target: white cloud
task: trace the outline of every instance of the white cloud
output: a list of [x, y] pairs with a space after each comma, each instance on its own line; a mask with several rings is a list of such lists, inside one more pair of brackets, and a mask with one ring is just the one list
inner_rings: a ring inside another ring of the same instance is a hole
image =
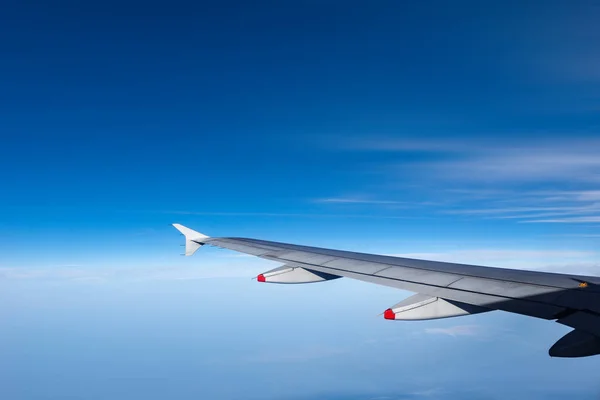
[[78, 267], [58, 268], [46, 267], [42, 268], [28, 267], [8, 267], [0, 268], [0, 280], [30, 280], [53, 281], [71, 281], [99, 283], [113, 281], [135, 281], [158, 280], [190, 280], [231, 277], [252, 277], [252, 269], [240, 267], [222, 268], [207, 267], [199, 268], [174, 266], [172, 267], [151, 267], [147, 268], [141, 267], [132, 268], [126, 267]]
[[479, 334], [482, 332], [482, 328], [477, 325], [458, 325], [450, 327], [442, 328], [426, 328], [424, 331], [425, 333], [430, 334], [446, 335], [454, 337], [459, 336], [474, 336]]
[[460, 153], [471, 152], [486, 148], [485, 144], [471, 141], [467, 142], [457, 140], [437, 139], [426, 139], [410, 137], [401, 138], [370, 135], [366, 137], [359, 137], [347, 138], [342, 141], [336, 140], [331, 142], [347, 150], [368, 151], [397, 152], [429, 152]]
[[262, 349], [259, 354], [252, 355], [242, 360], [235, 362], [262, 363], [298, 363], [310, 361], [317, 359], [340, 356], [342, 355], [351, 353], [351, 349], [331, 346], [323, 346], [315, 345], [298, 348], [290, 348], [283, 352], [281, 351], [270, 351], [267, 349]]
[[248, 258], [255, 257], [249, 254], [239, 253], [223, 253], [225, 254], [221, 254], [218, 256], [225, 258]]
[[446, 394], [446, 393], [447, 392], [440, 388], [432, 388], [428, 389], [425, 389], [416, 391], [409, 393], [409, 395], [419, 397], [437, 397]]
[[580, 210], [580, 208], [574, 207], [568, 207], [523, 207], [501, 208], [472, 209], [451, 210], [447, 212], [450, 214], [456, 214], [479, 215], [485, 215], [489, 214], [493, 215], [511, 213], [518, 213], [541, 212], [569, 211]]
[[582, 233], [580, 234], [565, 234], [547, 235], [550, 236], [571, 237], [588, 238], [600, 238], [600, 234], [590, 234]]
[[595, 144], [595, 149], [564, 149], [560, 152], [551, 149], [539, 150], [534, 147], [517, 151], [509, 149], [499, 152], [491, 152], [487, 154], [473, 155], [461, 160], [431, 163], [423, 168], [430, 168], [437, 176], [455, 180], [485, 182], [533, 182], [537, 181], [550, 182], [562, 181], [591, 182], [600, 182], [600, 157], [596, 156], [599, 144]]
[[597, 222], [600, 215], [600, 203], [596, 202], [590, 203], [583, 200], [566, 200], [562, 201], [554, 199], [534, 199], [522, 198], [521, 201], [526, 202], [544, 202], [552, 201], [553, 203], [560, 202], [565, 205], [559, 206], [529, 206], [498, 208], [491, 207], [485, 208], [449, 210], [443, 212], [448, 214], [481, 217], [488, 219], [510, 219], [523, 220], [520, 222], [555, 223], [561, 222], [566, 223], [592, 223]]
[[600, 182], [600, 157], [597, 156], [600, 145], [600, 139], [546, 139], [542, 140], [524, 139], [517, 141], [505, 138], [457, 139], [453, 140], [441, 139], [423, 139], [388, 137], [356, 138], [345, 143], [348, 148], [358, 151], [423, 152], [445, 153], [444, 161], [403, 163], [397, 168], [410, 168], [420, 174], [429, 174], [433, 177], [463, 181], [473, 181], [494, 182], [501, 181], [524, 182], [540, 180], [551, 181], [581, 181]]
[[[597, 155], [600, 144], [600, 140], [596, 139], [563, 140], [559, 139], [547, 140], [523, 140], [512, 143], [504, 139], [501, 143], [494, 143], [489, 139], [478, 139], [480, 140], [431, 141], [428, 147], [427, 142], [420, 141], [413, 151], [446, 153], [450, 156], [443, 161], [420, 162], [413, 164], [433, 177], [462, 181], [495, 182], [568, 181], [579, 181], [596, 182], [600, 181], [600, 159]], [[410, 146], [403, 148], [398, 145], [398, 139], [379, 140], [379, 146], [406, 151]]]
[[[367, 218], [371, 219], [375, 218], [386, 219], [403, 219], [408, 217], [403, 216], [387, 215], [354, 214], [320, 213], [273, 213], [251, 212], [206, 212], [184, 211], [160, 211], [161, 213], [170, 214], [193, 215], [229, 216], [263, 217], [302, 218]], [[393, 204], [392, 202], [386, 202], [386, 204]], [[383, 204], [381, 201], [377, 204]], [[338, 203], [342, 203], [343, 201], [339, 201]], [[354, 201], [354, 203], [358, 203], [358, 201]], [[351, 201], [345, 201], [347, 203]]]
[[580, 190], [578, 191], [567, 190], [563, 191], [540, 192], [543, 194], [550, 196], [559, 196], [559, 199], [573, 200], [580, 201], [600, 201], [600, 190]]
[[574, 223], [578, 224], [587, 223], [600, 223], [600, 216], [584, 216], [580, 217], [573, 217], [559, 218], [549, 219], [529, 220], [521, 221], [524, 223]]
[[[430, 209], [435, 212], [468, 216], [475, 218], [511, 219], [539, 223], [564, 223], [579, 224], [600, 222], [600, 156], [600, 138], [565, 136], [570, 138], [525, 138], [521, 139], [484, 137], [471, 139], [418, 138], [410, 137], [354, 137], [344, 142], [345, 149], [356, 151], [385, 151], [398, 154], [397, 160], [386, 161], [386, 166], [379, 166], [374, 171], [385, 177], [387, 182], [394, 180], [394, 175], [402, 176], [403, 190], [397, 199], [387, 195], [385, 201], [379, 202], [390, 204], [418, 197], [420, 206], [435, 206]], [[326, 202], [378, 202], [367, 197], [344, 198], [324, 199]], [[407, 190], [407, 177], [413, 178], [418, 183]], [[417, 153], [419, 157], [406, 157], [406, 153]], [[436, 203], [427, 202], [435, 196]]]
[[396, 205], [403, 204], [407, 204], [407, 202], [388, 200], [365, 199], [363, 198], [349, 198], [339, 197], [337, 198], [328, 198], [316, 199], [315, 202], [320, 203], [346, 204], [378, 204], [376, 205], [392, 204]]

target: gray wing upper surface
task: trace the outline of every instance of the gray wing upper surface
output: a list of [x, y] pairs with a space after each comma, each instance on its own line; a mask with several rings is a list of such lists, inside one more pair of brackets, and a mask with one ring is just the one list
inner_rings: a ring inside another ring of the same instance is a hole
[[404, 258], [336, 250], [245, 238], [212, 238], [204, 236], [192, 242], [199, 244], [206, 244], [228, 249], [282, 263], [286, 266], [303, 268], [318, 273], [339, 277], [351, 278], [401, 289], [438, 298], [492, 310], [500, 310], [549, 320], [553, 320], [595, 337], [600, 337], [600, 277], [584, 276], [497, 268]]
[[359, 253], [251, 239], [239, 238], [211, 238], [204, 243], [248, 254], [289, 265], [295, 265], [331, 274], [365, 281], [495, 309], [503, 310], [546, 319], [558, 319], [570, 310], [585, 310], [600, 316], [600, 277], [593, 277], [487, 267]]

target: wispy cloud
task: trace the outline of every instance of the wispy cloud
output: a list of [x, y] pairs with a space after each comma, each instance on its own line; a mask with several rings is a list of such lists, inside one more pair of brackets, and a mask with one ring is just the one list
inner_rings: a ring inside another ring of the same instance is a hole
[[[400, 175], [405, 186], [407, 178], [414, 179], [431, 196], [432, 192], [437, 192], [436, 200], [443, 199], [446, 204], [426, 202], [433, 197], [411, 196], [425, 200], [422, 205], [429, 205], [436, 212], [475, 218], [504, 219], [540, 223], [564, 223], [579, 224], [600, 222], [600, 158], [598, 154], [600, 139], [588, 137], [554, 138], [532, 138], [518, 139], [490, 137], [459, 139], [369, 136], [351, 138], [343, 143], [345, 150], [398, 153], [396, 160], [392, 155], [386, 155], [385, 165], [379, 166], [377, 171], [389, 181]], [[407, 192], [404, 186], [398, 200], [388, 195], [386, 203], [405, 201]], [[339, 203], [363, 199], [358, 198], [339, 198]]]
[[454, 337], [461, 336], [474, 336], [479, 334], [482, 332], [482, 328], [477, 325], [458, 325], [450, 327], [442, 328], [427, 328], [423, 331], [428, 334], [441, 335], [446, 335]]
[[600, 211], [600, 205], [595, 203], [594, 204], [562, 206], [552, 207], [537, 206], [529, 207], [497, 208], [471, 209], [450, 210], [446, 213], [455, 214], [474, 215], [489, 216], [493, 218], [521, 218], [524, 216], [530, 216], [533, 212], [535, 216], [540, 214], [549, 215], [563, 215], [587, 213]]
[[[461, 141], [447, 142], [432, 141], [428, 149], [423, 142], [419, 144], [420, 151], [439, 152], [446, 153], [450, 156], [441, 161], [417, 162], [424, 172], [429, 172], [439, 178], [461, 181], [488, 182], [529, 182], [536, 181], [555, 182], [559, 181], [600, 182], [600, 159], [597, 155], [600, 144], [598, 139], [584, 139], [568, 141], [555, 139], [543, 141], [522, 141], [518, 143], [503, 142], [499, 143], [480, 142], [476, 143]], [[398, 147], [396, 138], [390, 144], [391, 148]]]
[[418, 390], [410, 393], [408, 394], [417, 397], [436, 397], [440, 396], [447, 395], [446, 391], [440, 388], [428, 388], [430, 389], [426, 389]]
[[562, 234], [546, 235], [549, 236], [567, 237], [580, 238], [600, 238], [600, 234], [589, 234], [583, 233], [579, 234], [575, 233], [577, 234]]
[[74, 266], [66, 266], [62, 267], [36, 268], [16, 268], [8, 267], [0, 268], [0, 279], [7, 280], [56, 280], [103, 281], [107, 275], [107, 271], [103, 271], [98, 269], [88, 269], [84, 267]]
[[336, 357], [351, 353], [351, 349], [331, 346], [321, 346], [315, 345], [301, 348], [288, 349], [284, 352], [280, 351], [270, 351], [267, 349], [262, 349], [259, 354], [252, 355], [240, 361], [241, 362], [266, 364], [283, 363], [300, 363], [330, 357]]
[[250, 258], [255, 256], [249, 255], [251, 254], [237, 253], [228, 253], [230, 252], [222, 254], [221, 253], [220, 257], [227, 258]]
[[546, 219], [530, 220], [520, 221], [526, 223], [574, 223], [580, 224], [585, 223], [585, 224], [590, 223], [600, 223], [600, 215], [598, 216], [592, 216], [572, 217], [560, 218]]
[[423, 153], [440, 153], [447, 156], [424, 162], [403, 162], [398, 168], [410, 167], [420, 175], [429, 173], [433, 177], [463, 181], [480, 181], [487, 182], [510, 181], [515, 182], [542, 181], [563, 181], [561, 180], [600, 182], [600, 159], [597, 155], [600, 144], [600, 139], [536, 139], [515, 141], [505, 138], [501, 140], [490, 138], [449, 140], [445, 139], [422, 139], [387, 137], [356, 138], [345, 143], [344, 147], [357, 151], [375, 151]]
[[409, 204], [408, 202], [389, 200], [380, 200], [372, 199], [356, 198], [340, 197], [335, 198], [325, 198], [315, 199], [314, 201], [318, 203], [348, 204], [365, 204], [386, 205], [384, 204], [394, 205]]
[[450, 214], [489, 219], [511, 219], [528, 223], [559, 223], [582, 224], [598, 223], [600, 219], [600, 203], [597, 198], [599, 192], [593, 191], [563, 192], [554, 191], [551, 196], [543, 192], [526, 192], [522, 195], [516, 194], [510, 196], [510, 201], [528, 205], [517, 207], [496, 207], [450, 210], [443, 212]]
[[474, 155], [458, 160], [433, 163], [423, 167], [430, 168], [439, 177], [456, 180], [482, 182], [548, 182], [559, 182], [569, 180], [577, 182], [589, 182], [596, 183], [600, 182], [600, 160], [595, 149], [599, 149], [600, 143], [595, 143], [595, 148], [565, 149], [559, 153], [550, 149], [538, 149], [534, 147], [527, 149], [506, 149], [501, 152], [490, 152], [486, 154]]
[[157, 211], [164, 214], [183, 215], [189, 215], [212, 216], [243, 216], [254, 217], [252, 216], [261, 217], [334, 217], [338, 215], [334, 214], [322, 214], [300, 213], [287, 213], [265, 212], [231, 212], [209, 211], [195, 211], [191, 210], [189, 211], [174, 210], [170, 211]]
[[114, 281], [126, 281], [130, 282], [160, 280], [172, 281], [177, 280], [192, 280], [233, 277], [251, 277], [251, 270], [241, 268], [195, 268], [174, 266], [172, 267], [151, 267], [147, 268], [113, 267], [79, 267], [45, 268], [8, 267], [0, 268], [0, 280], [74, 281], [81, 282], [100, 283]]
[[545, 196], [547, 200], [552, 200], [556, 201], [560, 200], [579, 201], [600, 201], [600, 190], [569, 190], [559, 191], [555, 190], [553, 191], [545, 191], [537, 192], [537, 194], [541, 196]]
[[347, 150], [362, 151], [400, 152], [453, 153], [463, 153], [483, 150], [488, 147], [485, 142], [465, 141], [442, 139], [438, 138], [434, 139], [426, 139], [415, 137], [395, 137], [370, 135], [365, 137], [358, 136], [347, 138], [343, 141], [337, 140], [330, 140], [334, 146]]
[[377, 219], [402, 219], [411, 218], [411, 216], [391, 215], [356, 214], [338, 213], [275, 213], [253, 212], [208, 212], [186, 211], [160, 211], [160, 213], [178, 215], [200, 215], [221, 216], [230, 217], [228, 216], [265, 217], [273, 217], [280, 218], [278, 217], [291, 218], [355, 218], [362, 219], [360, 218]]

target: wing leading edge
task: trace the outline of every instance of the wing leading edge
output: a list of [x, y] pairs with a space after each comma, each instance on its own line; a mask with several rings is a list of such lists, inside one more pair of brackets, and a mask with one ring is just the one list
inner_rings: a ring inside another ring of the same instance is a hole
[[212, 238], [178, 224], [172, 224], [186, 236], [186, 255], [191, 255], [202, 245], [216, 246], [274, 261], [281, 262], [283, 266], [259, 275], [259, 281], [281, 283], [304, 283], [324, 281], [342, 277], [351, 278], [414, 292], [419, 294], [388, 309], [384, 314], [385, 319], [436, 319], [499, 310], [555, 321], [576, 329], [559, 340], [550, 350], [550, 355], [558, 357], [579, 357], [600, 354], [600, 277], [583, 276], [497, 268], [404, 258], [336, 250], [245, 238]]

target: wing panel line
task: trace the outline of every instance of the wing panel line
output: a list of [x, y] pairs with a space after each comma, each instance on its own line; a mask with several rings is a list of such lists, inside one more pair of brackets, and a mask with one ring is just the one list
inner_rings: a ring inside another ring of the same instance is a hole
[[[547, 284], [525, 282], [512, 279], [500, 279], [468, 273], [461, 271], [460, 272], [439, 270], [425, 267], [418, 267], [397, 263], [399, 264], [390, 264], [389, 262], [379, 261], [372, 261], [354, 257], [347, 255], [339, 255], [336, 259], [327, 261], [328, 262], [334, 261], [339, 258], [357, 261], [376, 263], [389, 266], [385, 269], [392, 267], [398, 267], [407, 268], [419, 271], [419, 270], [437, 273], [443, 273], [457, 275], [461, 275], [464, 277], [470, 277], [522, 284], [539, 287], [543, 287], [561, 289], [569, 289], [564, 287]], [[516, 270], [492, 267], [480, 266], [463, 264], [466, 266], [494, 270], [519, 271], [521, 270]], [[536, 271], [525, 271], [534, 274], [542, 274], [557, 275], [564, 278], [572, 279], [574, 278], [568, 275], [542, 272]], [[235, 240], [243, 241], [250, 244], [250, 247], [256, 245], [252, 239], [235, 238]], [[333, 250], [336, 252], [341, 252], [347, 254], [360, 254], [362, 253], [349, 252], [338, 250]], [[320, 250], [320, 248], [311, 248], [307, 246], [297, 246], [309, 248], [312, 250]], [[447, 264], [451, 264], [453, 263], [437, 262], [436, 263]], [[428, 261], [426, 260], [419, 260], [415, 259], [415, 261]], [[286, 245], [285, 243], [281, 243], [282, 247]], [[391, 257], [399, 260], [401, 259], [397, 257]], [[309, 251], [305, 250], [305, 252], [310, 253]]]
[[[293, 261], [299, 264], [303, 264], [308, 268], [319, 270], [326, 270], [324, 272], [339, 271], [354, 275], [361, 276], [367, 278], [376, 278], [376, 280], [384, 282], [387, 280], [401, 282], [409, 284], [428, 287], [462, 293], [469, 293], [485, 297], [498, 299], [500, 301], [505, 300], [532, 303], [555, 309], [546, 317], [539, 317], [546, 319], [556, 319], [555, 315], [564, 311], [566, 307], [561, 307], [551, 304], [526, 298], [516, 298], [467, 290], [451, 288], [446, 286], [442, 286], [429, 284], [425, 284], [421, 282], [412, 281], [395, 278], [386, 277], [341, 269], [340, 268], [326, 267], [303, 262]], [[374, 279], [361, 279], [357, 277], [357, 279], [371, 281]], [[280, 258], [281, 261], [286, 262], [288, 260]], [[456, 299], [456, 301], [461, 301], [460, 299]]]

